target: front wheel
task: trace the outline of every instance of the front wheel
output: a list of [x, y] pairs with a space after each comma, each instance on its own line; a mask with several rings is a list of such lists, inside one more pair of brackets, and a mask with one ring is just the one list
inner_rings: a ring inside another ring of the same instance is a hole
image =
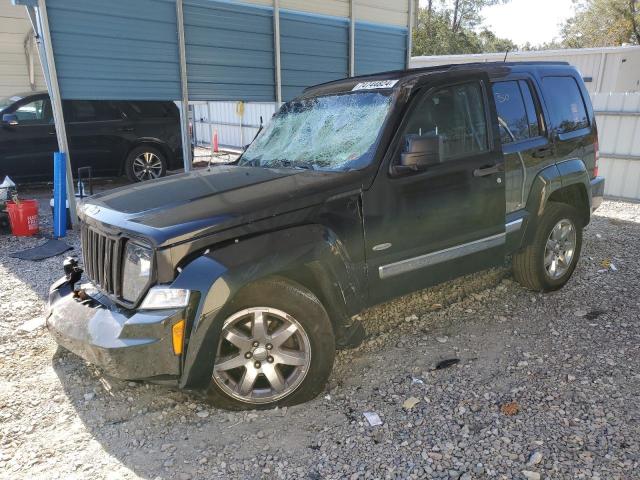
[[166, 175], [167, 167], [167, 160], [164, 154], [156, 148], [146, 145], [135, 148], [129, 153], [125, 162], [125, 172], [128, 178], [133, 182], [139, 182], [159, 178]]
[[513, 256], [513, 271], [515, 279], [522, 285], [536, 291], [551, 291], [559, 289], [566, 284], [576, 267], [580, 254], [582, 243], [582, 225], [578, 211], [574, 207], [562, 203], [550, 202], [545, 208], [545, 212], [538, 226], [532, 244]]
[[226, 310], [230, 312], [223, 324], [211, 381], [208, 391], [208, 399], [216, 406], [231, 409], [253, 409], [298, 404], [312, 399], [322, 391], [331, 372], [335, 353], [335, 341], [332, 326], [324, 308], [312, 293], [300, 285], [281, 278], [270, 278], [253, 283], [241, 290]]

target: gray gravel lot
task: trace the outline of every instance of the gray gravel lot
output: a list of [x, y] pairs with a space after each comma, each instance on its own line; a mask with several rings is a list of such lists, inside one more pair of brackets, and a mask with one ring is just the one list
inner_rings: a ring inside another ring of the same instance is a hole
[[[128, 479], [273, 478], [339, 479], [346, 478], [538, 479], [579, 478], [640, 479], [640, 204], [609, 201], [604, 203], [586, 231], [582, 258], [572, 280], [563, 290], [546, 296], [526, 291], [513, 282], [506, 270], [489, 271], [399, 299], [362, 313], [370, 337], [359, 348], [340, 352], [326, 393], [304, 405], [272, 411], [234, 413], [212, 409], [193, 395], [156, 386], [113, 380], [72, 354], [60, 352], [43, 328], [22, 332], [24, 322], [43, 315], [48, 285], [60, 275], [61, 257], [35, 263], [9, 258], [9, 253], [43, 241], [0, 236], [0, 478]], [[376, 412], [384, 424], [371, 428], [362, 412]], [[440, 370], [433, 369], [440, 360], [459, 358], [459, 364]], [[66, 240], [78, 247], [78, 237], [74, 231]]]

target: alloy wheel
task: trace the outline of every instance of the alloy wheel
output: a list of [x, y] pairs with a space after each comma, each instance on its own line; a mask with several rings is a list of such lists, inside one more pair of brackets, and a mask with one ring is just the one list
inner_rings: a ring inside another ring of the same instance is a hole
[[551, 231], [546, 243], [544, 255], [544, 266], [546, 274], [553, 280], [559, 279], [569, 270], [574, 256], [576, 245], [576, 229], [573, 223], [568, 219], [561, 219], [556, 224]]
[[136, 156], [133, 162], [132, 168], [134, 176], [140, 181], [158, 178], [161, 176], [163, 168], [162, 161], [154, 152], [143, 152]]
[[281, 310], [265, 307], [256, 307], [242, 310], [228, 318], [223, 325], [213, 375], [214, 382], [228, 395], [242, 402], [253, 404], [262, 404], [274, 402], [291, 394], [302, 383], [309, 369], [311, 358], [310, 342], [306, 332], [294, 318]]

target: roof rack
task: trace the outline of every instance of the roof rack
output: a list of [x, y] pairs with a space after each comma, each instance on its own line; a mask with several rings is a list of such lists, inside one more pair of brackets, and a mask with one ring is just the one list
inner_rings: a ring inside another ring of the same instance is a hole
[[501, 67], [516, 67], [520, 65], [545, 66], [569, 66], [571, 63], [564, 61], [509, 61], [505, 62], [499, 61], [492, 61], [490, 62], [477, 62], [461, 63], [438, 65], [400, 70], [395, 70], [338, 79], [307, 87], [303, 91], [303, 93], [316, 88], [349, 81], [355, 81], [362, 79], [393, 77], [404, 77], [418, 75], [422, 73], [439, 72], [470, 69], [483, 69]]

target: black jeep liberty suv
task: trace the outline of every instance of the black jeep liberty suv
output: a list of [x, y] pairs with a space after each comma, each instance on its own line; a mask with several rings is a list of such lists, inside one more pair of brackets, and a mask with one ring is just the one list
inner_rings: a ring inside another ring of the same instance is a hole
[[565, 63], [485, 63], [434, 67], [344, 79], [309, 88], [299, 97], [285, 104], [236, 162], [108, 191], [89, 198], [79, 207], [84, 265], [68, 258], [64, 276], [51, 288], [47, 326], [59, 344], [121, 379], [140, 379], [203, 392], [213, 404], [228, 408], [261, 408], [305, 402], [322, 391], [331, 371], [336, 347], [355, 344], [363, 338], [363, 328], [353, 317], [371, 305], [512, 259], [514, 276], [523, 286], [540, 292], [558, 289], [568, 281], [580, 256], [583, 229], [603, 197], [604, 179], [597, 176], [598, 144], [594, 113], [579, 71]]

